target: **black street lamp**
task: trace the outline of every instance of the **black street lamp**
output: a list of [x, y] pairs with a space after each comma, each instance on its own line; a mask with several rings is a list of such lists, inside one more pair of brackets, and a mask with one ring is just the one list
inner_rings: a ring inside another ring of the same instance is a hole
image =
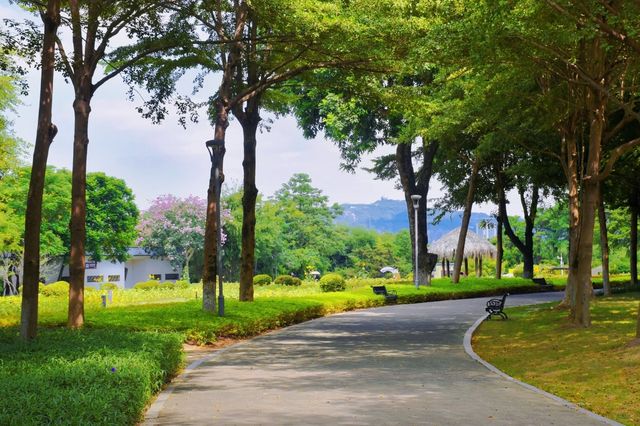
[[219, 286], [218, 305], [218, 316], [224, 316], [224, 298], [223, 287], [222, 266], [221, 243], [221, 210], [220, 206], [221, 190], [223, 179], [221, 168], [225, 150], [224, 140], [215, 139], [206, 141], [205, 144], [210, 156], [212, 165], [211, 170], [211, 179], [213, 180], [214, 194], [214, 199], [216, 207], [216, 213], [215, 217], [217, 229], [216, 232], [216, 267]]

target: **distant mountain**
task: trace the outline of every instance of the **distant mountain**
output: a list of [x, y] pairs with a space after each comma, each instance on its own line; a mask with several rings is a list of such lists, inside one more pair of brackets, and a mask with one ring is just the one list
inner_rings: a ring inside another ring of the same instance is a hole
[[[388, 232], [395, 233], [404, 229], [408, 229], [408, 219], [405, 202], [401, 200], [392, 200], [383, 198], [371, 204], [342, 204], [343, 214], [335, 219], [336, 223], [356, 227], [374, 229], [379, 232]], [[430, 215], [428, 229], [429, 241], [435, 241], [445, 234], [461, 225], [462, 211], [458, 211], [451, 213], [446, 213], [436, 225], [432, 224], [433, 216]], [[484, 236], [484, 231], [477, 226], [480, 221], [485, 220], [495, 221], [489, 214], [472, 212], [470, 223], [470, 229]], [[490, 230], [490, 235], [494, 236], [495, 230]]]

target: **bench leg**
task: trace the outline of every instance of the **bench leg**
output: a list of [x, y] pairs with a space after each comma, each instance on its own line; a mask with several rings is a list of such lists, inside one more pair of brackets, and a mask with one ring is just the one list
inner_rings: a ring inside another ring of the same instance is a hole
[[500, 313], [499, 313], [502, 318], [502, 319], [507, 320], [508, 318], [507, 314], [501, 311]]

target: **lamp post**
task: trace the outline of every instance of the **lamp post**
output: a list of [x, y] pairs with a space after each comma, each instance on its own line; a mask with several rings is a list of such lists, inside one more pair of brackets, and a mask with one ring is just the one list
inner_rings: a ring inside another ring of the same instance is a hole
[[[220, 317], [224, 316], [224, 300], [222, 270], [221, 241], [221, 220], [220, 199], [221, 187], [223, 179], [221, 171], [221, 166], [225, 151], [224, 140], [215, 139], [206, 141], [205, 144], [210, 156], [212, 164], [211, 173], [214, 185], [214, 200], [216, 208], [215, 220], [216, 222], [216, 269], [219, 286], [218, 305], [218, 314]], [[214, 281], [217, 278], [213, 277]]]
[[418, 271], [418, 261], [419, 257], [418, 253], [419, 249], [418, 244], [418, 215], [419, 203], [422, 197], [421, 195], [415, 194], [410, 196], [413, 202], [414, 214], [414, 244], [415, 260], [414, 283], [416, 288], [419, 288]]

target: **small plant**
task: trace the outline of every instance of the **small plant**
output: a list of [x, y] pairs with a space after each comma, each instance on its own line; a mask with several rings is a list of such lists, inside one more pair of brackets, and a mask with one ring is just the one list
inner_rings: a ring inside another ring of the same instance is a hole
[[159, 281], [154, 280], [150, 280], [150, 281], [136, 283], [133, 288], [135, 289], [142, 290], [148, 290], [155, 289], [159, 288], [160, 284]]
[[188, 281], [184, 280], [179, 280], [174, 283], [174, 288], [183, 289], [189, 288], [190, 287], [190, 283]]
[[300, 286], [302, 283], [301, 279], [292, 276], [286, 275], [280, 275], [274, 280], [275, 284], [277, 284], [289, 286]]
[[116, 290], [120, 288], [117, 284], [109, 282], [108, 282], [101, 284], [100, 289], [101, 290]]
[[273, 280], [271, 276], [267, 274], [260, 274], [253, 277], [253, 284], [256, 285], [267, 285], [272, 284]]
[[68, 295], [69, 291], [69, 283], [64, 281], [58, 281], [56, 282], [42, 286], [40, 292], [44, 296], [61, 296]]
[[346, 284], [345, 279], [340, 275], [335, 273], [331, 273], [323, 276], [320, 280], [320, 287], [321, 291], [326, 292], [331, 292], [344, 291], [346, 288]]

